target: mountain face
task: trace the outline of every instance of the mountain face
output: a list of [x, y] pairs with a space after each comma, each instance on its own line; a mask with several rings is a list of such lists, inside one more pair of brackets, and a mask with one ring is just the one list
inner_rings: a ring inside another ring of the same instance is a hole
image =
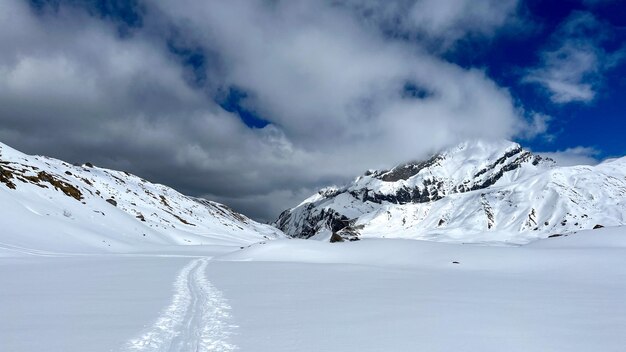
[[390, 170], [370, 170], [347, 186], [324, 188], [294, 208], [284, 211], [276, 222], [276, 226], [292, 237], [337, 241], [344, 240], [356, 240], [363, 237], [420, 239], [457, 242], [498, 242], [525, 243], [531, 240], [602, 225], [607, 226], [626, 224], [626, 158], [608, 161], [596, 166], [559, 167], [553, 160], [536, 155], [511, 142], [495, 142], [475, 141], [464, 143], [439, 153], [427, 160], [399, 165]]
[[9, 249], [31, 248], [56, 251], [91, 250], [118, 251], [140, 250], [152, 246], [196, 244], [215, 245], [241, 245], [284, 236], [280, 231], [273, 227], [255, 222], [221, 204], [183, 195], [166, 186], [152, 183], [128, 173], [96, 167], [89, 163], [77, 166], [46, 157], [26, 155], [0, 143], [0, 246]]

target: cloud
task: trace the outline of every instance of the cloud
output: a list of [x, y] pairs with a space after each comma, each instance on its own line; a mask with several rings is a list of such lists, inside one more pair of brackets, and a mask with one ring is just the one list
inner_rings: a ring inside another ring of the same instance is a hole
[[[444, 8], [436, 22], [417, 29], [424, 38], [407, 41], [389, 38], [379, 25], [372, 26], [353, 7], [337, 6], [335, 2], [285, 1], [166, 1], [141, 3], [142, 19], [124, 30], [109, 16], [98, 16], [73, 2], [58, 2], [58, 8], [35, 11], [23, 1], [7, 0], [0, 4], [0, 140], [25, 151], [46, 154], [73, 161], [91, 161], [102, 166], [123, 169], [172, 186], [186, 193], [222, 200], [256, 218], [271, 221], [281, 209], [297, 204], [305, 192], [327, 184], [341, 183], [372, 167], [387, 167], [404, 160], [420, 158], [441, 147], [467, 138], [507, 138], [544, 133], [545, 119], [534, 117], [515, 104], [508, 91], [495, 83], [482, 70], [461, 68], [428, 50], [430, 40], [444, 37], [452, 41], [473, 33], [492, 34], [514, 10], [504, 6], [497, 20], [489, 17], [494, 14], [479, 6], [469, 22], [459, 25], [458, 9]], [[227, 112], [215, 101], [231, 88], [244, 93], [238, 104], [269, 122], [264, 128], [249, 128], [235, 112]], [[412, 6], [425, 6], [426, 2], [410, 2]]]
[[552, 36], [552, 42], [546, 50], [540, 54], [541, 64], [537, 67], [528, 70], [522, 81], [526, 83], [537, 84], [547, 92], [552, 102], [562, 104], [576, 102], [589, 103], [595, 99], [598, 89], [602, 86], [605, 74], [621, 60], [623, 56], [620, 51], [608, 52], [602, 47], [610, 32], [607, 24], [601, 22], [588, 12], [574, 12], [560, 26]]
[[[221, 54], [222, 62], [228, 63], [223, 76], [226, 83], [242, 88], [250, 94], [249, 103], [263, 116], [271, 116], [271, 121], [282, 128], [290, 139], [299, 146], [307, 145], [324, 153], [329, 148], [370, 148], [373, 154], [380, 149], [376, 140], [409, 134], [386, 147], [385, 154], [406, 157], [407, 144], [414, 146], [417, 140], [429, 140], [433, 130], [438, 130], [442, 137], [469, 134], [511, 136], [519, 119], [507, 91], [499, 87], [480, 71], [462, 69], [411, 46], [388, 41], [377, 32], [365, 29], [351, 16], [321, 2], [276, 2], [269, 8], [266, 2], [234, 1], [223, 3], [159, 2], [164, 13], [170, 14], [175, 22], [184, 23], [188, 31], [203, 34], [197, 41]], [[401, 92], [408, 82], [429, 93], [425, 99], [406, 99]], [[492, 129], [481, 128], [476, 122], [491, 123]], [[332, 138], [332, 144], [317, 143]]]
[[600, 153], [597, 149], [590, 147], [576, 146], [578, 147], [568, 148], [564, 150], [552, 152], [539, 152], [540, 155], [554, 159], [558, 165], [563, 166], [588, 165], [596, 165], [601, 161], [597, 158]]
[[545, 140], [550, 141], [554, 139], [554, 135], [547, 133], [549, 126], [550, 121], [553, 120], [551, 116], [545, 114], [534, 112], [528, 114], [529, 116], [529, 121], [525, 128], [523, 133], [520, 134], [519, 137], [526, 140], [531, 140], [539, 136], [541, 136]]
[[483, 1], [461, 0], [409, 0], [393, 1], [371, 0], [354, 0], [341, 3], [357, 13], [359, 20], [368, 22], [377, 26], [385, 33], [402, 37], [417, 38], [427, 45], [430, 49], [447, 50], [453, 47], [458, 41], [474, 36], [485, 38], [492, 38], [502, 27], [510, 26], [517, 21], [518, 0], [489, 0]]

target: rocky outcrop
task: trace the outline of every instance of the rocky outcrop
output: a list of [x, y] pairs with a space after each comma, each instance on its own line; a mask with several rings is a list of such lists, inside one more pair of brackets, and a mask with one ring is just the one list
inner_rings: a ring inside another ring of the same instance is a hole
[[[606, 197], [620, 197], [621, 187], [626, 187], [626, 178], [619, 173], [625, 171], [614, 165], [607, 175], [585, 167], [571, 168], [559, 168], [553, 160], [534, 154], [513, 142], [467, 142], [440, 152], [423, 161], [406, 163], [387, 170], [370, 170], [346, 186], [325, 188], [295, 208], [284, 211], [274, 224], [291, 237], [328, 239], [331, 234], [340, 235], [344, 240], [357, 239], [362, 236], [439, 239], [456, 238], [460, 240], [467, 234], [499, 233], [502, 238], [515, 241], [516, 233], [522, 238], [547, 236], [551, 233], [591, 227], [600, 221], [592, 223], [592, 218], [603, 217], [601, 198]], [[584, 181], [590, 183], [585, 196], [574, 188], [583, 186]], [[621, 217], [611, 215], [609, 222], [618, 223]], [[626, 213], [626, 206], [621, 202], [618, 208]], [[610, 174], [617, 170], [617, 178]]]
[[[219, 203], [184, 195], [166, 186], [152, 183], [126, 172], [101, 168], [89, 163], [75, 165], [43, 156], [33, 156], [24, 154], [0, 143], [0, 200], [3, 207], [12, 211], [0, 212], [0, 221], [6, 222], [29, 223], [34, 216], [33, 226], [50, 222], [54, 226], [43, 226], [39, 230], [21, 231], [22, 225], [16, 225], [4, 230], [5, 237], [10, 235], [21, 240], [28, 236], [36, 245], [39, 237], [49, 232], [64, 234], [82, 233], [86, 239], [106, 235], [106, 243], [115, 238], [119, 249], [125, 246], [148, 243], [157, 244], [233, 244], [256, 242], [271, 238], [283, 237], [282, 233], [274, 227], [256, 222]], [[100, 241], [85, 241], [89, 243], [105, 243]]]

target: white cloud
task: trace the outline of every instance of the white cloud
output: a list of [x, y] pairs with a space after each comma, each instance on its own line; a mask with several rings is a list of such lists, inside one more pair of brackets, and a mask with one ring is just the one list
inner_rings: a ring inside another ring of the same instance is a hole
[[[159, 2], [163, 12], [172, 15], [177, 23], [184, 23], [190, 32], [202, 34], [198, 42], [219, 52], [227, 66], [224, 74], [225, 82], [241, 87], [252, 93], [251, 104], [264, 116], [270, 116], [272, 121], [280, 126], [296, 147], [337, 155], [337, 159], [344, 160], [346, 155], [366, 154], [372, 162], [386, 158], [402, 159], [415, 156], [417, 152], [454, 139], [472, 136], [493, 137], [512, 137], [520, 119], [507, 91], [499, 87], [481, 72], [461, 69], [411, 45], [388, 41], [376, 31], [370, 31], [343, 11], [320, 2], [274, 2], [271, 7], [260, 1], [234, 1], [215, 3], [191, 1]], [[432, 94], [424, 99], [408, 100], [402, 96], [402, 89], [408, 81]], [[333, 155], [327, 155], [324, 167], [346, 169], [345, 162], [333, 162]], [[355, 162], [350, 168], [363, 168], [362, 162]]]
[[539, 152], [540, 155], [554, 159], [558, 165], [563, 166], [588, 165], [596, 165], [601, 161], [596, 158], [600, 153], [597, 149], [590, 147], [576, 146], [578, 147], [568, 148], [564, 150], [552, 152]]
[[485, 38], [493, 37], [504, 26], [511, 25], [517, 20], [516, 16], [519, 0], [484, 0], [480, 1], [466, 0], [398, 0], [394, 1], [376, 0], [354, 0], [341, 2], [357, 12], [360, 19], [378, 26], [383, 30], [398, 35], [419, 38], [422, 42], [426, 42], [431, 49], [446, 50], [451, 48], [458, 41], [471, 36], [477, 36]]
[[598, 90], [601, 86], [606, 72], [621, 60], [620, 52], [608, 53], [601, 47], [607, 33], [605, 25], [597, 20], [592, 14], [585, 12], [574, 12], [560, 27], [553, 35], [552, 44], [550, 48], [541, 53], [541, 63], [538, 67], [528, 70], [523, 82], [537, 84], [547, 91], [553, 103], [561, 104], [575, 102], [589, 103], [595, 99]]
[[525, 77], [525, 81], [531, 83], [537, 83], [545, 87], [551, 94], [550, 98], [554, 103], [585, 102], [590, 102], [595, 98], [596, 92], [594, 86], [597, 85], [595, 76], [598, 72], [598, 56], [594, 47], [575, 45], [568, 43], [555, 51], [544, 53], [543, 58], [545, 67], [533, 70]]
[[455, 41], [469, 34], [476, 34], [490, 37], [513, 16], [517, 7], [518, 0], [494, 0], [480, 1], [464, 0], [460, 1], [456, 0], [423, 0], [415, 2], [409, 13], [411, 24], [414, 28], [421, 30], [432, 36], [443, 38], [448, 42]]
[[555, 137], [552, 135], [547, 133], [549, 126], [550, 121], [553, 120], [551, 116], [544, 114], [534, 112], [530, 114], [530, 121], [528, 126], [525, 130], [525, 133], [521, 134], [520, 137], [521, 138], [528, 140], [541, 136], [546, 140], [550, 141]]
[[[0, 141], [34, 152], [124, 169], [195, 195], [208, 194], [244, 209], [257, 218], [271, 219], [282, 208], [296, 204], [303, 192], [327, 184], [340, 183], [371, 167], [387, 167], [401, 161], [423, 157], [433, 150], [467, 138], [508, 138], [545, 132], [545, 120], [530, 118], [530, 122], [508, 93], [479, 70], [462, 68], [428, 52], [418, 40], [411, 43], [389, 39], [348, 9], [325, 2], [295, 1], [163, 1], [146, 3], [145, 27], [121, 38], [112, 22], [99, 20], [74, 7], [61, 3], [60, 11], [36, 16], [23, 1], [9, 0], [0, 2]], [[473, 32], [490, 33], [505, 21], [492, 18], [478, 7], [471, 23], [457, 28], [458, 12], [446, 8], [425, 33], [431, 38], [456, 38]], [[206, 80], [190, 86], [188, 73], [175, 55], [168, 51], [165, 41], [171, 28], [176, 28], [185, 44], [197, 47], [212, 55], [205, 68]], [[220, 91], [234, 85], [247, 92], [246, 107], [273, 122], [263, 129], [249, 129], [238, 117], [223, 110], [212, 100]], [[408, 97], [404, 90], [408, 84], [424, 92], [423, 96]], [[450, 29], [467, 28], [452, 35]]]

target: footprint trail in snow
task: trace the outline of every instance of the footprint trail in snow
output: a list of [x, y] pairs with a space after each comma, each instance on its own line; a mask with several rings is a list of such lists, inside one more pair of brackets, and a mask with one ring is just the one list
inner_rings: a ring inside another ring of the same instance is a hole
[[174, 284], [174, 295], [171, 303], [162, 313], [155, 323], [139, 336], [129, 341], [125, 350], [130, 351], [186, 352], [191, 351], [205, 352], [209, 351], [222, 352], [235, 351], [236, 346], [228, 342], [229, 338], [235, 326], [229, 324], [230, 316], [229, 312], [230, 308], [220, 291], [211, 285], [205, 275], [208, 259], [203, 258], [191, 261], [179, 273]]

